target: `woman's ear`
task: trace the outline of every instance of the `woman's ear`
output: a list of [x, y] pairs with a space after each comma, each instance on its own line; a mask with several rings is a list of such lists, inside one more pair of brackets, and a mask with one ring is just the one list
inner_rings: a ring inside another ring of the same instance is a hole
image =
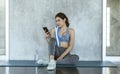
[[66, 18], [64, 18], [65, 23], [66, 22]]

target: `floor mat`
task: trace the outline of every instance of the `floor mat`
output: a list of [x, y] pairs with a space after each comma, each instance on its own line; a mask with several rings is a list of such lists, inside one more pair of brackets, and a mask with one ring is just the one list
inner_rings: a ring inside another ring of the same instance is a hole
[[[97, 68], [102, 67], [118, 67], [116, 65], [109, 61], [79, 61], [78, 63], [73, 65], [74, 64], [57, 64], [57, 67], [88, 67], [86, 68], [91, 67], [99, 67]], [[0, 67], [46, 67], [47, 65], [38, 64], [34, 61], [30, 60], [11, 60], [7, 61], [0, 61]]]

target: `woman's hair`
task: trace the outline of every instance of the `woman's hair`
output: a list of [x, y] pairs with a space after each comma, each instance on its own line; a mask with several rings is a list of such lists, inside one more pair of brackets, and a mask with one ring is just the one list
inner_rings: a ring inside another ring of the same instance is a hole
[[60, 12], [56, 14], [55, 18], [58, 17], [59, 17], [64, 20], [65, 19], [67, 20], [65, 22], [67, 27], [69, 27], [69, 21], [67, 17], [64, 13]]

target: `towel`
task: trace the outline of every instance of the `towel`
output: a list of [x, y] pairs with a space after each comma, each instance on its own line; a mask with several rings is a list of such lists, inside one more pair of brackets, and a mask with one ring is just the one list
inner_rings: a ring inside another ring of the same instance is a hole
[[57, 25], [55, 28], [55, 36], [58, 48], [59, 46], [60, 48], [60, 39], [58, 35], [58, 33], [59, 27]]

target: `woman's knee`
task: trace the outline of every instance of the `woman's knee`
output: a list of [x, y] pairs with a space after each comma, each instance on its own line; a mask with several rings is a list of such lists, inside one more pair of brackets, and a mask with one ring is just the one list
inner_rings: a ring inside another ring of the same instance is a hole
[[77, 59], [79, 62], [79, 56], [77, 55], [73, 55], [75, 59]]
[[50, 54], [48, 55], [54, 55], [55, 53], [55, 40], [56, 39], [52, 38], [50, 40], [49, 48], [49, 52]]
[[77, 55], [70, 55], [72, 56], [71, 60], [72, 59], [73, 64], [75, 64], [79, 62], [79, 56]]
[[67, 56], [72, 59], [79, 59], [79, 56], [77, 55], [72, 54], [72, 55]]

